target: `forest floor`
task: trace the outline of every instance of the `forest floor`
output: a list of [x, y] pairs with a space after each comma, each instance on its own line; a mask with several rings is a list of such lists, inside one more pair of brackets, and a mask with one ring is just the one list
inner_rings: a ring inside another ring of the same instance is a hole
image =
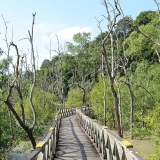
[[[133, 139], [130, 139], [128, 132], [124, 132], [124, 137], [123, 139], [127, 140], [132, 144], [134, 149], [141, 155], [146, 159], [148, 159], [151, 154], [154, 154], [155, 150], [155, 146], [154, 145], [156, 140], [160, 140], [158, 137], [152, 136], [149, 138], [144, 138], [142, 139], [138, 137]], [[117, 131], [115, 130], [110, 130], [113, 131], [116, 135], [117, 133]]]
[[152, 137], [149, 139], [139, 139], [141, 138], [133, 139], [128, 139], [129, 142], [133, 145], [135, 150], [139, 152], [145, 159], [149, 158], [149, 156], [155, 152], [155, 148], [154, 145], [156, 138], [157, 137]]

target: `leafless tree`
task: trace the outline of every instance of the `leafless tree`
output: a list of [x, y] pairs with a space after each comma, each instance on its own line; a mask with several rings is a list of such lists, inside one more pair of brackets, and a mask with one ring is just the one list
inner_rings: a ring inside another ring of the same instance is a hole
[[[119, 101], [116, 90], [115, 89], [115, 85], [116, 67], [117, 67], [115, 61], [114, 44], [114, 37], [113, 39], [114, 29], [115, 27], [117, 22], [117, 18], [119, 17], [121, 13], [121, 9], [119, 5], [119, 1], [118, 0], [114, 0], [114, 5], [113, 5], [108, 1], [104, 0], [103, 3], [104, 6], [106, 10], [107, 16], [103, 15], [103, 17], [107, 20], [108, 24], [108, 32], [104, 38], [103, 37], [102, 44], [102, 54], [104, 58], [106, 68], [108, 77], [109, 79], [110, 84], [110, 88], [112, 95], [114, 99], [114, 110], [116, 118], [118, 133], [120, 137], [123, 137], [123, 135], [120, 118], [119, 107]], [[107, 46], [105, 45], [107, 40], [111, 41], [110, 42], [111, 47], [109, 49], [105, 47]], [[113, 18], [109, 10], [109, 7], [111, 7], [113, 16]], [[99, 27], [102, 34], [102, 30], [100, 26]], [[110, 55], [111, 57], [111, 62], [109, 59]]]
[[[127, 86], [130, 98], [130, 134], [131, 132], [130, 136], [131, 140], [133, 138], [132, 134], [133, 124], [134, 105], [134, 98], [132, 89], [129, 76], [128, 74], [127, 67], [129, 61], [126, 55], [125, 50], [126, 44], [125, 46], [126, 39], [130, 30], [131, 30], [132, 22], [132, 20], [129, 16], [125, 21], [126, 24], [130, 24], [130, 29], [129, 27], [127, 32], [123, 32], [123, 44], [119, 44], [119, 39], [117, 34], [115, 31], [116, 40], [117, 50], [117, 54], [119, 61], [119, 63], [117, 64], [119, 68], [122, 68], [124, 76], [124, 81], [120, 81], [116, 80], [116, 84], [118, 89], [119, 101], [119, 106], [120, 118], [121, 116], [120, 120], [122, 121], [122, 117], [121, 104], [121, 96], [120, 87], [123, 83]], [[122, 53], [120, 53], [120, 45], [122, 45]]]
[[[50, 74], [51, 83], [52, 97], [52, 106], [54, 102], [54, 89], [55, 91], [54, 87], [55, 88], [54, 84], [55, 78], [55, 63], [52, 58], [53, 58], [52, 53], [53, 49], [52, 48], [52, 42], [53, 38], [51, 34], [48, 34], [49, 40], [49, 47], [50, 48], [46, 47], [50, 55], [50, 60], [52, 64], [51, 68], [52, 67]], [[57, 108], [56, 109], [57, 111]]]
[[58, 59], [55, 69], [56, 67], [57, 73], [55, 74], [57, 79], [56, 82], [57, 80], [57, 87], [58, 95], [59, 103], [63, 108], [65, 107], [64, 104], [65, 106], [64, 101], [65, 97], [64, 96], [64, 88], [63, 79], [63, 75], [62, 68], [63, 70], [62, 61], [63, 55], [65, 51], [65, 44], [64, 46], [60, 45], [59, 40], [57, 35], [56, 34], [57, 42], [57, 50], [53, 50], [56, 54], [57, 52], [58, 58]]
[[[101, 72], [103, 81], [103, 102], [104, 114], [103, 112], [104, 116], [104, 122], [103, 123], [105, 127], [106, 125], [106, 120], [107, 116], [106, 118], [107, 106], [107, 97], [106, 93], [107, 87], [106, 79], [108, 78], [107, 75], [106, 76], [104, 72], [105, 68], [104, 55], [102, 54], [101, 68]], [[98, 21], [98, 26], [100, 30], [101, 34], [100, 32], [101, 42], [103, 39], [102, 35], [103, 33], [101, 27], [100, 28], [101, 22], [104, 20], [99, 21], [96, 17], [97, 23]]]
[[[10, 75], [9, 66], [10, 51], [10, 49], [11, 45], [8, 43], [8, 39], [7, 34], [8, 30], [7, 23], [9, 22], [6, 22], [2, 14], [2, 18], [4, 22], [5, 26], [5, 36], [4, 40], [6, 44], [7, 49], [7, 53], [3, 52], [6, 54], [8, 63], [7, 66], [8, 66], [7, 71], [8, 73], [6, 74]], [[14, 140], [14, 135], [12, 125], [12, 119], [11, 112], [12, 111], [8, 110], [10, 122], [10, 129], [12, 137]], [[12, 33], [11, 42], [13, 38], [13, 27], [12, 29]], [[10, 81], [8, 79], [8, 88], [9, 86]]]
[[[19, 124], [27, 134], [32, 144], [33, 148], [35, 148], [36, 144], [35, 138], [34, 138], [33, 134], [33, 130], [36, 123], [36, 114], [34, 106], [33, 101], [32, 102], [34, 88], [36, 81], [36, 76], [35, 59], [33, 41], [33, 32], [35, 21], [36, 12], [35, 14], [34, 12], [33, 17], [31, 32], [29, 31], [28, 30], [29, 38], [26, 38], [29, 40], [31, 47], [32, 68], [33, 76], [30, 90], [30, 94], [29, 98], [30, 104], [32, 110], [33, 116], [33, 121], [30, 125], [30, 127], [26, 122], [24, 107], [25, 107], [23, 103], [22, 104], [23, 98], [23, 91], [20, 84], [21, 82], [21, 63], [23, 63], [23, 59], [24, 57], [20, 55], [18, 47], [12, 40], [9, 45], [9, 43], [7, 43], [8, 55], [10, 54], [10, 47], [12, 47], [15, 49], [17, 57], [16, 62], [16, 63], [14, 66], [14, 72], [13, 77], [14, 75], [12, 82], [11, 81], [8, 87], [8, 92], [6, 97], [5, 98], [4, 102], [8, 107]], [[13, 103], [12, 102], [12, 95], [15, 91], [16, 89], [18, 96], [20, 104], [19, 102], [19, 104], [21, 108], [21, 115], [19, 115], [17, 111], [16, 111]], [[5, 25], [6, 25], [6, 21], [4, 20]], [[5, 36], [7, 37], [7, 33]]]

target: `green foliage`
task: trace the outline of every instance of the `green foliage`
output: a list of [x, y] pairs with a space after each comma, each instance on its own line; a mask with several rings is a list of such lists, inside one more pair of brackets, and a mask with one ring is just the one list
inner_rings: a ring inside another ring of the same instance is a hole
[[150, 128], [152, 135], [154, 135], [160, 137], [160, 104], [158, 103], [156, 103], [152, 110], [152, 112], [149, 112], [147, 119], [148, 121], [148, 128]]
[[147, 24], [152, 22], [153, 18], [154, 17], [158, 16], [156, 12], [157, 11], [146, 11], [142, 12], [137, 16], [135, 22], [134, 20], [134, 25], [138, 27], [141, 26], [145, 26]]
[[[1, 59], [0, 62], [0, 66], [1, 74], [5, 74], [7, 71], [9, 67], [9, 65], [12, 61], [12, 57], [10, 56], [11, 57]], [[1, 57], [1, 53], [0, 55]], [[2, 51], [2, 53], [3, 53], [3, 52]]]
[[[103, 80], [99, 74], [99, 82], [94, 85], [90, 94], [90, 103], [91, 103], [93, 107], [92, 109], [93, 113], [97, 118], [98, 116], [98, 120], [101, 124], [103, 123], [104, 111], [104, 102], [103, 104], [104, 98], [104, 94], [103, 92], [104, 88], [104, 84]], [[106, 105], [107, 112], [106, 114], [107, 118], [111, 116], [113, 112], [113, 99], [109, 86], [109, 82], [106, 78], [105, 80], [107, 84], [106, 93], [106, 97], [107, 107]], [[113, 126], [113, 119], [112, 119], [107, 123], [108, 125], [109, 126]]]
[[[45, 123], [53, 119], [53, 118], [56, 113], [56, 106], [57, 100], [56, 96], [52, 97], [54, 96], [49, 92], [44, 91], [37, 88], [34, 89], [33, 98], [33, 102], [36, 112], [37, 118], [37, 122], [34, 128], [33, 132], [35, 137], [38, 137], [44, 131], [44, 127]], [[26, 124], [30, 125], [33, 121], [32, 109], [31, 109], [29, 101], [29, 97], [25, 98], [27, 99], [24, 99], [23, 103], [25, 107], [24, 109], [25, 111]], [[22, 129], [21, 132], [23, 133], [19, 134], [22, 136], [19, 136], [21, 139], [26, 140], [27, 138], [25, 133], [24, 133]], [[20, 115], [21, 113], [21, 109], [19, 105], [18, 104], [15, 108], [18, 114]], [[54, 102], [53, 100], [54, 98]]]
[[148, 124], [148, 122], [146, 118], [142, 118], [145, 117], [141, 114], [137, 114], [137, 116], [135, 113], [134, 117], [136, 117], [136, 119], [134, 123], [133, 128], [134, 128], [132, 132], [133, 137], [138, 137], [142, 139], [147, 139], [145, 138], [149, 139], [150, 138], [152, 134], [150, 128]]
[[[52, 97], [52, 94], [48, 92], [41, 90], [37, 88], [35, 88], [34, 91], [33, 98], [33, 102], [37, 115], [38, 121], [46, 121], [50, 119], [54, 116], [56, 110], [56, 106], [55, 101], [56, 103], [57, 99], [54, 95], [54, 97]], [[29, 99], [28, 98], [24, 101], [25, 107], [26, 105], [25, 109], [26, 117], [28, 120], [32, 119], [32, 111], [29, 103]], [[52, 98], [54, 98], [54, 103], [52, 99]], [[17, 110], [19, 109], [16, 106]]]
[[131, 61], [137, 61], [135, 62], [139, 61], [137, 62], [144, 60], [142, 59], [147, 59], [151, 61], [155, 60], [156, 59], [157, 59], [156, 53], [155, 52], [152, 47], [153, 47], [153, 44], [150, 43], [148, 39], [147, 39], [142, 35], [135, 31], [133, 32], [132, 32], [130, 36], [128, 38], [126, 42], [128, 46], [127, 53], [128, 56], [130, 56]]
[[63, 55], [62, 68], [62, 72], [64, 84], [65, 96], [68, 94], [69, 88], [70, 90], [73, 86], [74, 81], [73, 77], [73, 73], [77, 65], [76, 64], [75, 56], [73, 56], [70, 54], [65, 54]]
[[159, 124], [158, 119], [159, 99], [160, 93], [159, 95], [160, 85], [159, 77], [160, 75], [160, 65], [156, 63], [150, 63], [147, 61], [143, 61], [136, 65], [138, 66], [137, 67], [135, 73], [133, 73], [131, 77], [131, 81], [134, 87], [133, 86], [134, 98], [134, 136], [142, 137], [140, 138], [150, 137], [151, 133], [153, 135], [158, 135], [158, 130]]
[[84, 32], [82, 33], [78, 33], [74, 35], [73, 39], [76, 44], [76, 45], [71, 44], [73, 43], [67, 43], [68, 45], [68, 51], [74, 56], [74, 69], [75, 67], [78, 71], [78, 74], [83, 76], [87, 74], [90, 74], [97, 65], [98, 64], [97, 61], [101, 60], [98, 58], [99, 54], [97, 54], [96, 45], [91, 42], [90, 41], [90, 33], [86, 33]]
[[120, 38], [120, 36], [124, 37], [128, 37], [130, 33], [131, 33], [133, 29], [132, 28], [133, 19], [131, 17], [127, 16], [123, 18], [118, 21], [116, 28], [116, 32]]
[[127, 54], [130, 58], [131, 62], [134, 61], [139, 62], [145, 59], [151, 62], [155, 61], [159, 61], [158, 60], [156, 53], [157, 46], [153, 44], [150, 40], [140, 33], [139, 32], [136, 28], [138, 28], [149, 37], [154, 41], [157, 42], [158, 39], [159, 41], [159, 26], [158, 15], [156, 12], [152, 11], [144, 11], [146, 12], [141, 12], [139, 16], [137, 16], [136, 20], [135, 20], [133, 25], [135, 30], [131, 33], [129, 37], [127, 38], [126, 43], [128, 47], [127, 50]]
[[[82, 89], [81, 89], [77, 87], [72, 89], [68, 92], [68, 96], [67, 99], [66, 104], [65, 104], [67, 108], [78, 107], [82, 106], [83, 104], [83, 93]], [[86, 99], [88, 99], [88, 95], [89, 96], [88, 94]]]
[[151, 154], [151, 156], [147, 159], [150, 160], [159, 160], [160, 158], [160, 141], [158, 139], [155, 143], [156, 150], [155, 153]]
[[3, 156], [6, 152], [10, 150], [18, 144], [19, 140], [19, 135], [21, 135], [21, 133], [22, 129], [18, 126], [17, 125], [15, 120], [11, 114], [12, 125], [11, 126], [9, 115], [9, 111], [5, 109], [5, 106], [3, 105], [1, 105], [0, 110], [0, 157], [4, 157]]
[[[122, 120], [123, 128], [126, 132], [127, 131], [129, 130], [130, 122], [129, 123], [130, 115], [130, 97], [127, 86], [125, 86], [127, 85], [123, 83], [120, 87], [121, 97], [121, 108]], [[121, 77], [121, 81], [124, 81], [124, 77]]]
[[42, 62], [40, 69], [48, 69], [52, 67], [52, 65], [51, 61], [50, 61], [46, 59]]
[[45, 127], [44, 125], [46, 125], [38, 122], [37, 123], [37, 124], [34, 128], [34, 136], [36, 137], [40, 136], [44, 131]]

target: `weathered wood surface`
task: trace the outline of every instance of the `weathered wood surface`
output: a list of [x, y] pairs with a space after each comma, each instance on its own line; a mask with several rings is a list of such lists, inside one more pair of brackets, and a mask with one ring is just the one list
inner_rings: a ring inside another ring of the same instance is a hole
[[57, 143], [56, 152], [56, 158], [53, 159], [57, 160], [97, 160], [101, 160], [99, 153], [98, 153], [93, 144], [78, 123], [76, 119], [76, 116], [70, 116], [72, 117], [63, 118], [61, 121], [59, 132], [58, 145]]

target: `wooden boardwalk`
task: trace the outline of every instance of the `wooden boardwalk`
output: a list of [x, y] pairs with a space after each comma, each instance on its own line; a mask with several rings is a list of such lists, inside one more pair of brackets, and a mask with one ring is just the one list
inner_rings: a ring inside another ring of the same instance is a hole
[[72, 117], [63, 118], [61, 121], [60, 127], [59, 134], [58, 142], [56, 150], [56, 158], [53, 159], [58, 160], [101, 160], [99, 153], [97, 151], [94, 146], [92, 142], [89, 138], [85, 133], [83, 129], [81, 128], [76, 119], [76, 116], [70, 116]]

